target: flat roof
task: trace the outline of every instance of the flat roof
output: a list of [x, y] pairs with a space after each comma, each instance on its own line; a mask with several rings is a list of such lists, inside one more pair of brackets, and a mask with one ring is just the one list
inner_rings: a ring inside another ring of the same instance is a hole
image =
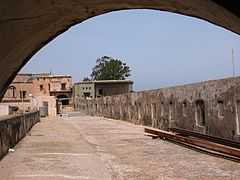
[[94, 81], [82, 81], [74, 84], [115, 84], [122, 83], [133, 84], [133, 81], [129, 80], [98, 80]]
[[71, 76], [69, 75], [56, 75], [48, 73], [35, 73], [37, 74], [31, 73], [19, 73], [21, 74], [17, 74], [17, 76], [32, 76], [38, 78], [44, 77], [49, 78], [53, 78], [66, 77], [70, 77], [71, 79]]

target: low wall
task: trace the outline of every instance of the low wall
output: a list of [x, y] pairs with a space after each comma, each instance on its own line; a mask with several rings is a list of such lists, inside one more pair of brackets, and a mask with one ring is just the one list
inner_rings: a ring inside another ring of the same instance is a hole
[[13, 148], [27, 133], [36, 123], [40, 121], [40, 119], [39, 112], [32, 112], [22, 115], [8, 116], [4, 116], [0, 117], [0, 159], [6, 154], [8, 153], [9, 148]]
[[111, 118], [125, 120], [136, 124], [140, 124], [150, 126], [161, 129], [166, 130], [172, 127], [176, 127], [211, 135], [238, 141], [240, 141], [240, 77], [232, 78], [208, 81], [200, 83], [193, 84], [160, 89], [156, 90], [138, 92], [119, 95], [89, 100], [82, 99], [75, 97], [74, 102], [75, 110], [83, 111], [88, 114], [92, 115], [103, 116]]

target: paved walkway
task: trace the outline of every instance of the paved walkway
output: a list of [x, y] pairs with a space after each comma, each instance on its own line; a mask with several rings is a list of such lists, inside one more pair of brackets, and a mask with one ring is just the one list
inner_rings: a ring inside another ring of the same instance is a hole
[[110, 179], [123, 180], [145, 180], [194, 179], [198, 180], [211, 179], [217, 179], [221, 180], [230, 179], [240, 180], [240, 164], [238, 163], [204, 154], [164, 141], [157, 139], [154, 140], [143, 135], [143, 128], [126, 122], [115, 120], [85, 116], [74, 117], [61, 119], [44, 119], [32, 129], [31, 133], [18, 144], [15, 148], [15, 152], [9, 153], [0, 163], [0, 180], [10, 180], [14, 179], [23, 180], [69, 180], [75, 179], [84, 180], [106, 180]]

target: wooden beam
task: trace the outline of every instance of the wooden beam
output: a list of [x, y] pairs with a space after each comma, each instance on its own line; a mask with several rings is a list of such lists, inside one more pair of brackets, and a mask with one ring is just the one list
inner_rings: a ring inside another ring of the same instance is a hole
[[214, 136], [212, 136], [196, 132], [187, 130], [186, 129], [176, 128], [170, 128], [170, 131], [175, 133], [184, 135], [184, 136], [188, 135], [186, 136], [191, 136], [206, 140], [220, 144], [232, 147], [239, 149], [240, 149], [240, 143], [236, 141], [231, 140], [218, 137]]
[[212, 151], [214, 151], [225, 154], [235, 157], [240, 158], [240, 149], [239, 149], [224, 145], [198, 138], [194, 137], [186, 137], [173, 132], [169, 132], [153, 128], [145, 127], [144, 129], [145, 133], [147, 133], [157, 135], [161, 138], [164, 138], [168, 140], [187, 145], [191, 145], [200, 147], [208, 149]]

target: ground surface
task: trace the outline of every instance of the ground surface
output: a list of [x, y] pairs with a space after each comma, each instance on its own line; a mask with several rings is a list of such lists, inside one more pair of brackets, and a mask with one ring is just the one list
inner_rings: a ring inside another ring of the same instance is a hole
[[207, 155], [164, 141], [157, 139], [154, 140], [144, 135], [143, 131], [143, 127], [121, 121], [85, 116], [79, 116], [60, 119], [44, 119], [32, 129], [31, 133], [18, 144], [15, 148], [15, 152], [9, 153], [0, 163], [0, 180], [7, 180], [17, 179], [22, 180], [60, 180], [64, 179], [95, 180], [106, 180], [110, 179], [123, 180], [145, 180], [194, 179], [200, 180], [209, 179], [240, 179], [240, 163], [235, 162]]

